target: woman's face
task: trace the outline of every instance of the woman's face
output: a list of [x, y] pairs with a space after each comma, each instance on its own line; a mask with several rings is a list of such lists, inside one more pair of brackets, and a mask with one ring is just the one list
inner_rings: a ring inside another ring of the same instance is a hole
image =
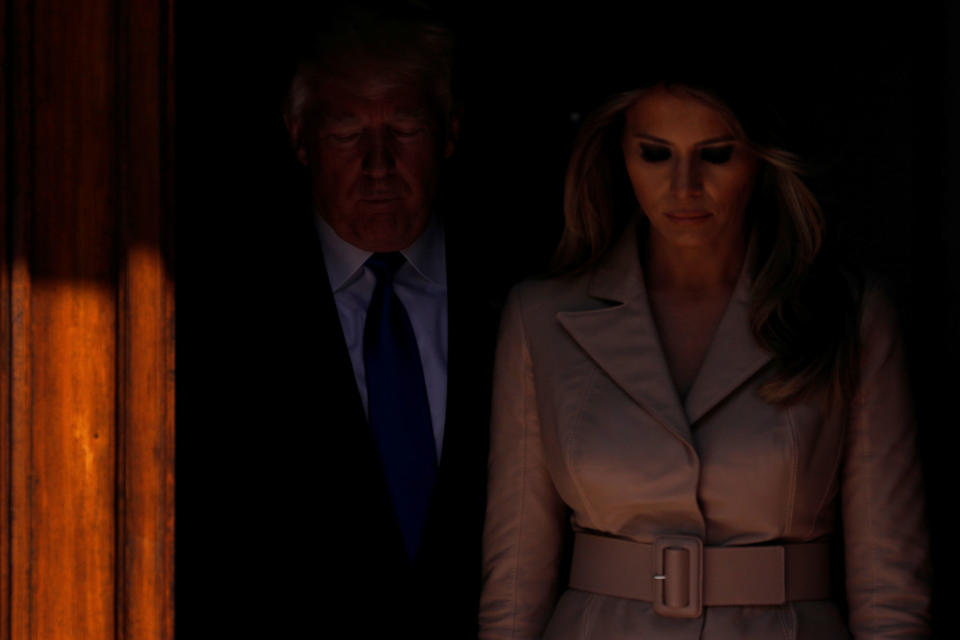
[[679, 248], [730, 246], [743, 231], [745, 210], [753, 188], [757, 167], [757, 157], [746, 144], [738, 140], [721, 112], [689, 94], [658, 87], [647, 92], [627, 111], [622, 147], [627, 171], [636, 197], [651, 226], [651, 236]]

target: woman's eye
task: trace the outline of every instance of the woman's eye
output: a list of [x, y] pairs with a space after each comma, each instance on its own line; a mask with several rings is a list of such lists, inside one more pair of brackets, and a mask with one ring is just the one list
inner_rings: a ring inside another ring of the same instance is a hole
[[640, 150], [641, 156], [646, 162], [655, 163], [662, 162], [670, 158], [671, 154], [669, 149], [665, 147], [646, 145], [641, 145]]
[[705, 148], [701, 150], [701, 158], [705, 161], [714, 164], [723, 164], [727, 162], [732, 158], [733, 148], [732, 144], [727, 146]]

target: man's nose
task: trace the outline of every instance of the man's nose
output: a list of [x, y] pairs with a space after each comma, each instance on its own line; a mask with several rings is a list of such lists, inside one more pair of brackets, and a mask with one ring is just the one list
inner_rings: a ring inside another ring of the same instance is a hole
[[392, 153], [389, 147], [388, 142], [383, 135], [375, 134], [370, 139], [364, 155], [363, 164], [363, 169], [365, 173], [374, 178], [382, 178], [392, 172], [395, 167], [395, 161]]
[[676, 160], [671, 178], [671, 187], [674, 192], [680, 195], [698, 195], [702, 193], [702, 182], [701, 167], [696, 155], [688, 158], [681, 157]]

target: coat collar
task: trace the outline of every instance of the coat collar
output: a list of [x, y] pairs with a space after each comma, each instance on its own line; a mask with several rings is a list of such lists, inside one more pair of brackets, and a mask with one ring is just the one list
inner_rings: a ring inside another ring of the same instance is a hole
[[667, 365], [650, 307], [639, 258], [636, 224], [631, 222], [592, 273], [587, 289], [588, 296], [613, 304], [588, 311], [562, 311], [557, 314], [558, 321], [591, 358], [636, 402], [643, 406], [680, 438], [692, 443], [690, 427], [768, 362], [772, 356], [757, 344], [750, 330], [749, 321], [751, 280], [748, 269], [750, 249], [733, 293], [700, 369], [684, 402], [680, 400]]

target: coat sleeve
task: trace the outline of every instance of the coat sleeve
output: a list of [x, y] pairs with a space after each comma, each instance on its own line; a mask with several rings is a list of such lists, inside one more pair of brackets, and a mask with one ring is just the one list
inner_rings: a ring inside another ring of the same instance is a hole
[[842, 481], [842, 500], [847, 591], [851, 632], [856, 640], [887, 638], [929, 638], [930, 575], [928, 538], [926, 533], [922, 474], [916, 448], [916, 426], [912, 409], [902, 347], [894, 309], [877, 288], [869, 288], [865, 294], [861, 330], [861, 364], [859, 388], [853, 403], [847, 432]]
[[483, 539], [483, 586], [480, 604], [480, 638], [485, 639], [512, 639], [540, 637], [556, 603], [566, 510], [548, 473], [541, 436], [530, 349], [527, 341], [519, 295], [515, 288], [508, 300], [503, 314], [494, 370], [487, 511]]

